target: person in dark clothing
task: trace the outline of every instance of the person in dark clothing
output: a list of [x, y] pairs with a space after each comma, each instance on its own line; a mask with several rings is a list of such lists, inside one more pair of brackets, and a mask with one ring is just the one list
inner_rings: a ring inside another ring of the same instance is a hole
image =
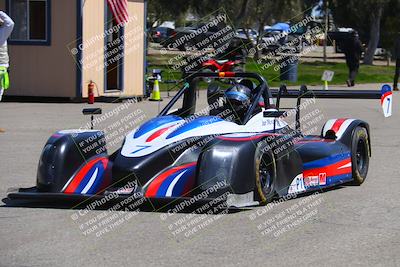
[[395, 42], [394, 53], [394, 57], [396, 60], [396, 66], [394, 79], [393, 88], [394, 91], [399, 91], [398, 84], [399, 75], [400, 71], [400, 32], [398, 32], [397, 37]]
[[357, 32], [353, 31], [350, 36], [350, 37], [343, 41], [342, 45], [342, 49], [345, 55], [346, 61], [346, 63], [349, 69], [349, 76], [347, 81], [346, 82], [349, 87], [354, 86], [355, 84], [355, 79], [358, 73], [359, 68], [360, 64], [361, 55], [363, 51], [363, 47], [360, 40]]

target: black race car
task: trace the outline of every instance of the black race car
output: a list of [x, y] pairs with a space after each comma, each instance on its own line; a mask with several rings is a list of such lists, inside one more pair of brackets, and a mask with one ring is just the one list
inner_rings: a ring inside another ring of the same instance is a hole
[[[371, 153], [370, 130], [367, 122], [358, 119], [338, 118], [327, 121], [323, 127], [320, 135], [304, 136], [300, 131], [300, 112], [303, 98], [317, 97], [328, 98], [380, 98], [380, 91], [312, 91], [303, 86], [300, 91], [285, 89], [271, 90], [262, 76], [254, 73], [221, 72], [217, 73], [190, 73], [185, 79], [183, 87], [156, 117], [148, 121], [127, 135], [121, 148], [108, 156], [103, 132], [96, 130], [65, 130], [54, 133], [48, 140], [40, 157], [35, 187], [15, 190], [7, 195], [10, 201], [16, 200], [73, 203], [106, 198], [120, 201], [129, 198], [142, 198], [153, 203], [169, 203], [178, 201], [202, 202], [222, 197], [228, 207], [242, 207], [263, 204], [275, 197], [281, 197], [290, 194], [299, 194], [347, 183], [359, 185], [363, 183], [367, 175]], [[208, 107], [196, 112], [198, 101], [196, 92], [197, 80], [204, 77], [231, 79], [242, 78], [240, 83], [224, 88], [213, 83], [208, 90]], [[296, 114], [296, 126], [293, 130], [283, 118], [287, 112], [279, 109], [281, 97], [297, 97]], [[276, 106], [271, 102], [274, 95], [277, 99]], [[172, 108], [182, 102], [179, 109]]]

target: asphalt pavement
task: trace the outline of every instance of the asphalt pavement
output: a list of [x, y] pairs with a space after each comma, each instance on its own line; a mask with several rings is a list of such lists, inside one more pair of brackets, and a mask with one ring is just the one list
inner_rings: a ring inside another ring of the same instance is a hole
[[[379, 100], [318, 100], [311, 107], [319, 110], [323, 117], [310, 131], [318, 133], [326, 120], [339, 117], [361, 118], [371, 125], [372, 156], [367, 180], [360, 186], [343, 186], [324, 192], [275, 203], [234, 213], [217, 215], [155, 212], [140, 211], [127, 213], [115, 211], [91, 210], [84, 211], [54, 208], [0, 207], [0, 266], [181, 266], [247, 266], [251, 265], [272, 266], [400, 266], [400, 183], [399, 174], [400, 152], [400, 122], [399, 95], [395, 92], [393, 116], [385, 119], [382, 114]], [[37, 166], [41, 151], [48, 137], [57, 130], [84, 127], [90, 119], [80, 113], [85, 104], [52, 103], [0, 103], [0, 127], [6, 131], [0, 134], [0, 198], [6, 197], [8, 188], [34, 186]], [[95, 126], [100, 129], [106, 129], [109, 134], [117, 132], [109, 142], [109, 151], [116, 150], [122, 141], [123, 135], [143, 121], [152, 117], [165, 105], [168, 99], [160, 103], [149, 102], [131, 103], [97, 103], [94, 107], [101, 107], [108, 117]], [[378, 85], [364, 85], [359, 88], [380, 89]], [[204, 91], [201, 96], [204, 104]]]

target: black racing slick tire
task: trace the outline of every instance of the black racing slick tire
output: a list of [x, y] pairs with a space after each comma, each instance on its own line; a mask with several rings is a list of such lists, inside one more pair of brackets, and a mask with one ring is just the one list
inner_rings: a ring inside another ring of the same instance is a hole
[[369, 166], [370, 150], [368, 134], [367, 130], [363, 127], [357, 127], [353, 130], [352, 137], [351, 157], [352, 167], [352, 172], [353, 180], [351, 184], [356, 185], [361, 185], [365, 180], [367, 176]]
[[271, 201], [275, 195], [276, 173], [277, 175], [276, 166], [276, 161], [273, 152], [269, 149], [267, 144], [261, 141], [257, 146], [255, 153], [255, 167], [254, 165], [255, 173], [255, 199], [261, 203], [259, 204], [265, 204]]

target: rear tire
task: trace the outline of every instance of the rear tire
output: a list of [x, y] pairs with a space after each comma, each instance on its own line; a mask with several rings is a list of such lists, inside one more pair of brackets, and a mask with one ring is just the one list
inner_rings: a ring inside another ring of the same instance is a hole
[[275, 195], [276, 173], [276, 163], [274, 155], [265, 143], [258, 143], [255, 154], [255, 167], [255, 199], [263, 204], [270, 202]]
[[352, 173], [353, 179], [352, 184], [357, 185], [361, 185], [365, 180], [367, 176], [369, 165], [369, 159], [370, 155], [368, 134], [367, 130], [363, 127], [356, 127], [352, 134], [351, 160], [352, 164]]

